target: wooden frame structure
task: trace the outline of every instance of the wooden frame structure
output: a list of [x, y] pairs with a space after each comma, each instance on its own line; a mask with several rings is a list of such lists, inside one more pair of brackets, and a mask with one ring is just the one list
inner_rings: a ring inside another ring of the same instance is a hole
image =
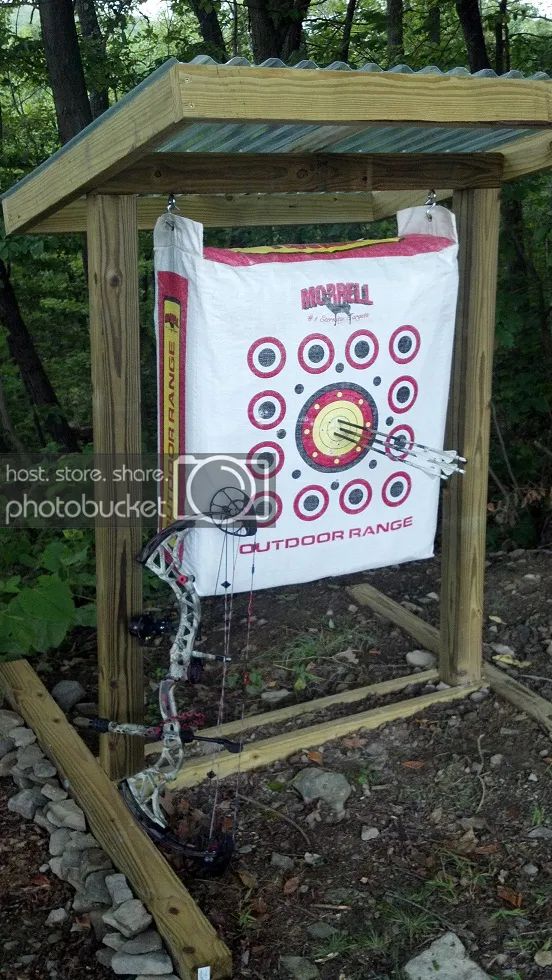
[[[353, 588], [355, 599], [397, 624], [439, 656], [439, 668], [223, 725], [227, 735], [373, 696], [393, 694], [422, 681], [443, 679], [452, 687], [249, 743], [239, 758], [240, 769], [253, 768], [362, 727], [369, 728], [466, 695], [485, 681], [552, 731], [552, 706], [495, 668], [487, 667], [482, 678], [482, 611], [488, 454], [500, 184], [552, 166], [552, 84], [548, 81], [417, 73], [283, 69], [180, 64], [172, 60], [3, 196], [7, 233], [60, 233], [87, 230], [88, 240], [94, 440], [96, 452], [125, 456], [140, 452], [140, 373], [137, 264], [137, 230], [152, 227], [170, 192], [178, 194], [182, 212], [210, 226], [372, 221], [423, 201], [430, 187], [442, 198], [453, 196], [460, 240], [460, 291], [447, 438], [468, 460], [466, 476], [447, 485], [444, 498], [441, 627], [439, 632], [366, 584]], [[134, 823], [111, 782], [140, 768], [144, 750], [138, 739], [103, 737], [98, 765], [26, 662], [0, 664], [0, 684], [67, 777], [99, 840], [148, 906], [183, 978], [195, 980], [197, 968], [210, 964], [212, 978], [231, 976], [230, 954], [155, 848]], [[141, 571], [133, 559], [142, 537], [137, 524], [96, 529], [100, 713], [124, 721], [140, 721], [144, 707], [141, 662], [127, 629], [127, 617], [140, 607]], [[237, 767], [237, 756], [223, 753], [187, 764], [176, 784], [193, 786], [214, 766], [225, 775]], [[384, 152], [390, 128], [401, 138], [401, 152]], [[427, 152], [426, 133], [441, 149]]]

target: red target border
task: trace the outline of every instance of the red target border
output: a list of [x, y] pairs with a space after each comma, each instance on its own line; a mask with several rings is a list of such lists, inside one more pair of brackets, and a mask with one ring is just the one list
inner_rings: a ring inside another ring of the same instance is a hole
[[[258, 339], [251, 344], [247, 354], [247, 363], [252, 373], [261, 378], [270, 378], [275, 376], [281, 372], [285, 365], [286, 361], [286, 352], [283, 344], [278, 338], [271, 336], [267, 336]], [[274, 369], [267, 371], [260, 371], [255, 364], [253, 358], [256, 350], [264, 344], [273, 344], [278, 350], [281, 356], [279, 365]]]
[[[286, 404], [284, 398], [279, 392], [272, 390], [265, 390], [253, 396], [249, 402], [247, 412], [249, 420], [254, 427], [261, 430], [268, 430], [276, 427], [284, 418], [286, 411]], [[270, 398], [276, 401], [280, 406], [280, 414], [275, 418], [264, 424], [260, 422], [255, 418], [254, 411], [255, 404], [263, 398]]]
[[[403, 365], [411, 362], [418, 355], [421, 345], [421, 337], [419, 331], [413, 326], [408, 323], [397, 328], [392, 334], [389, 340], [389, 352], [391, 357], [395, 363]], [[410, 332], [413, 335], [416, 342], [414, 352], [409, 354], [405, 357], [399, 357], [395, 352], [393, 348], [395, 339], [399, 334], [406, 331]]]
[[[330, 338], [323, 334], [319, 333], [314, 333], [305, 337], [299, 346], [297, 355], [300, 366], [310, 374], [317, 375], [323, 373], [331, 367], [335, 357], [335, 348]], [[329, 356], [327, 363], [320, 367], [314, 367], [306, 362], [304, 356], [304, 352], [307, 345], [311, 342], [317, 340], [327, 345]]]
[[[412, 488], [412, 480], [410, 475], [404, 471], [400, 471], [395, 473], [394, 473], [385, 480], [381, 491], [383, 502], [390, 507], [396, 507], [401, 505], [407, 500]], [[405, 481], [407, 489], [406, 493], [401, 499], [395, 500], [388, 496], [388, 488], [396, 479], [402, 479]]]
[[276, 513], [268, 520], [264, 521], [256, 517], [257, 524], [262, 528], [273, 527], [281, 516], [283, 509], [283, 504], [280, 496], [276, 492], [268, 490], [269, 491], [261, 491], [254, 496], [252, 502], [252, 508], [255, 512], [255, 504], [268, 497], [275, 501], [276, 505]]
[[[247, 456], [246, 465], [253, 476], [258, 479], [270, 478], [278, 474], [281, 470], [285, 461], [285, 455], [281, 446], [275, 442], [267, 441], [258, 443], [252, 447]], [[267, 449], [274, 450], [277, 457], [277, 463], [275, 468], [266, 473], [261, 473], [256, 471], [253, 462], [253, 458]]]
[[[306, 521], [313, 521], [321, 517], [326, 511], [329, 505], [329, 493], [322, 485], [308, 485], [298, 492], [293, 503], [294, 514], [301, 520]], [[324, 502], [323, 508], [318, 512], [312, 515], [305, 514], [300, 511], [298, 501], [309, 492], [317, 492], [322, 498]]]
[[[403, 414], [407, 412], [412, 408], [416, 401], [419, 393], [419, 387], [417, 381], [411, 376], [401, 376], [391, 383], [388, 393], [388, 403], [391, 409], [397, 414]], [[412, 385], [413, 391], [413, 396], [409, 402], [404, 405], [402, 405], [394, 400], [395, 392], [400, 385], [406, 383]]]
[[[356, 515], [362, 513], [369, 505], [372, 499], [373, 494], [371, 485], [365, 480], [361, 478], [357, 478], [357, 479], [349, 481], [342, 489], [339, 496], [339, 505], [344, 512], [350, 515]], [[350, 507], [345, 501], [346, 494], [351, 488], [362, 485], [367, 490], [367, 498], [360, 507]]]
[[[385, 444], [385, 453], [389, 459], [396, 462], [404, 460], [407, 456], [415, 441], [415, 435], [412, 427], [403, 423], [395, 426], [387, 433]], [[409, 447], [406, 451], [402, 453], [396, 449], [391, 440], [397, 437], [393, 435], [397, 432], [405, 432], [408, 431]]]
[[[378, 357], [379, 351], [379, 343], [377, 337], [370, 331], [366, 329], [359, 329], [351, 334], [346, 342], [345, 353], [345, 357], [348, 364], [354, 369], [359, 370], [363, 370], [372, 366]], [[373, 355], [364, 363], [360, 364], [355, 361], [351, 353], [351, 349], [353, 342], [361, 337], [369, 338], [373, 345]]]

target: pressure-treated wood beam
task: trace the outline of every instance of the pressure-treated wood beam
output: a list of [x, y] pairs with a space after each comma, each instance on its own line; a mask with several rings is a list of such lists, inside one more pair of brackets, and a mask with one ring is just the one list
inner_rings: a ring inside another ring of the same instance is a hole
[[36, 734], [42, 747], [69, 781], [71, 791], [86, 814], [90, 829], [117, 869], [126, 875], [135, 892], [148, 908], [183, 980], [196, 980], [199, 967], [210, 966], [212, 979], [230, 977], [232, 972], [230, 953], [154, 844], [142, 830], [131, 815], [115, 785], [111, 782], [28, 663], [21, 660], [0, 664], [0, 685], [10, 702]]
[[372, 73], [337, 71], [290, 71], [245, 67], [209, 67], [179, 64], [176, 72], [183, 116], [196, 120], [230, 120], [244, 122], [316, 122], [333, 124], [358, 122], [439, 124], [454, 125], [549, 126], [552, 119], [552, 94], [548, 81], [462, 77], [428, 74]]
[[204, 194], [256, 192], [284, 193], [389, 190], [408, 190], [422, 185], [427, 187], [446, 186], [452, 188], [501, 186], [503, 162], [501, 154], [321, 154], [176, 153], [153, 153], [146, 156], [105, 183], [99, 190], [103, 193], [195, 193]]
[[444, 681], [454, 684], [478, 681], [481, 673], [483, 607], [490, 414], [500, 207], [498, 189], [457, 191], [452, 199], [457, 221], [459, 244], [459, 293], [447, 427], [446, 445], [456, 449], [467, 459], [464, 475], [450, 478], [443, 491], [441, 617], [441, 674]]
[[549, 129], [518, 140], [500, 149], [504, 159], [503, 181], [508, 182], [528, 174], [546, 170], [552, 168], [552, 134]]
[[[139, 463], [141, 450], [140, 413], [140, 357], [136, 204], [135, 198], [91, 196], [88, 201], [88, 254], [94, 451], [107, 469]], [[96, 524], [96, 565], [99, 710], [102, 716], [121, 721], [141, 721], [143, 714], [143, 680], [142, 657], [137, 640], [128, 633], [128, 618], [141, 609], [141, 568], [135, 559], [141, 545], [141, 520], [129, 511], [128, 517], [100, 518]], [[142, 767], [143, 745], [140, 739], [123, 736], [103, 735], [101, 739], [100, 760], [110, 778], [121, 778]], [[136, 488], [126, 481], [95, 484], [107, 506], [112, 502], [124, 508], [127, 494], [132, 498]]]
[[[416, 191], [359, 193], [296, 194], [206, 195], [183, 195], [176, 198], [182, 214], [209, 227], [238, 227], [284, 225], [351, 223], [369, 222], [395, 214], [397, 210], [425, 202], [427, 187]], [[87, 225], [86, 198], [76, 200], [37, 224], [29, 232], [38, 234], [84, 232]], [[166, 199], [161, 197], [144, 197], [137, 200], [139, 230], [150, 230], [166, 207]], [[452, 190], [436, 189], [437, 200], [443, 200], [452, 196]]]
[[221, 777], [227, 776], [237, 771], [247, 771], [264, 766], [285, 758], [299, 750], [321, 745], [332, 740], [359, 730], [372, 730], [393, 721], [411, 716], [435, 704], [445, 703], [466, 697], [477, 689], [479, 685], [471, 685], [467, 687], [456, 687], [433, 692], [303, 728], [285, 732], [269, 738], [246, 744], [240, 753], [220, 752], [196, 759], [185, 765], [170, 784], [172, 789], [192, 786], [202, 781], [211, 770]]
[[[348, 591], [359, 604], [364, 605], [402, 629], [428, 650], [438, 655], [440, 650], [440, 634], [438, 629], [426, 623], [417, 616], [378, 590], [366, 584], [349, 587]], [[483, 674], [494, 692], [520, 708], [533, 718], [547, 731], [552, 732], [552, 703], [492, 664], [484, 662]], [[421, 680], [425, 675], [413, 675], [412, 680]]]
[[[438, 680], [438, 670], [428, 670], [418, 674], [413, 674], [378, 682], [358, 688], [287, 706], [271, 711], [245, 717], [211, 728], [202, 730], [201, 734], [208, 736], [234, 736], [258, 727], [283, 723], [307, 714], [325, 710], [339, 704], [351, 704], [369, 697], [379, 697], [402, 690], [412, 684], [425, 684]], [[146, 745], [146, 755], [159, 753], [163, 747], [161, 741]]]

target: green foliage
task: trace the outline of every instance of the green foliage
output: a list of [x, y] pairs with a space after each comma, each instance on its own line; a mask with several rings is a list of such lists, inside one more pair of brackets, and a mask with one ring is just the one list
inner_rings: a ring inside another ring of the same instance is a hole
[[95, 585], [90, 535], [83, 532], [63, 532], [62, 536], [47, 540], [46, 534], [3, 529], [0, 535], [2, 550], [0, 589], [0, 660], [47, 651], [60, 645], [70, 630], [77, 626], [90, 627], [95, 625], [95, 605], [92, 599]]

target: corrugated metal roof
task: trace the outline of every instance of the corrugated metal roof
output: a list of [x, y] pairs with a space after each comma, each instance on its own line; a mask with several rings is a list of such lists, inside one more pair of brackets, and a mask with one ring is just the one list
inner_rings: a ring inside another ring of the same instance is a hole
[[[157, 148], [157, 152], [281, 153], [304, 152], [355, 153], [445, 153], [449, 152], [470, 153], [498, 150], [501, 146], [532, 134], [534, 130], [526, 128], [421, 127], [413, 125], [383, 125], [359, 127], [352, 133], [350, 127], [308, 124], [260, 124], [243, 122], [238, 124], [218, 123], [191, 124]], [[256, 66], [243, 57], [236, 57], [223, 64], [206, 55], [198, 55], [189, 64], [216, 67], [257, 67], [281, 70], [351, 71], [369, 73], [384, 71], [378, 64], [368, 63], [357, 69], [343, 62], [333, 62], [324, 68], [309, 60], [304, 60], [293, 66], [287, 66], [280, 59], [271, 58]], [[401, 64], [386, 70], [390, 74], [429, 74], [481, 78], [498, 78], [497, 74], [490, 68], [471, 74], [466, 67], [456, 67], [444, 72], [432, 64], [416, 71], [407, 65]], [[524, 73], [512, 70], [499, 77], [509, 79], [525, 79]], [[538, 72], [526, 77], [531, 80], [552, 81], [546, 72]]]

